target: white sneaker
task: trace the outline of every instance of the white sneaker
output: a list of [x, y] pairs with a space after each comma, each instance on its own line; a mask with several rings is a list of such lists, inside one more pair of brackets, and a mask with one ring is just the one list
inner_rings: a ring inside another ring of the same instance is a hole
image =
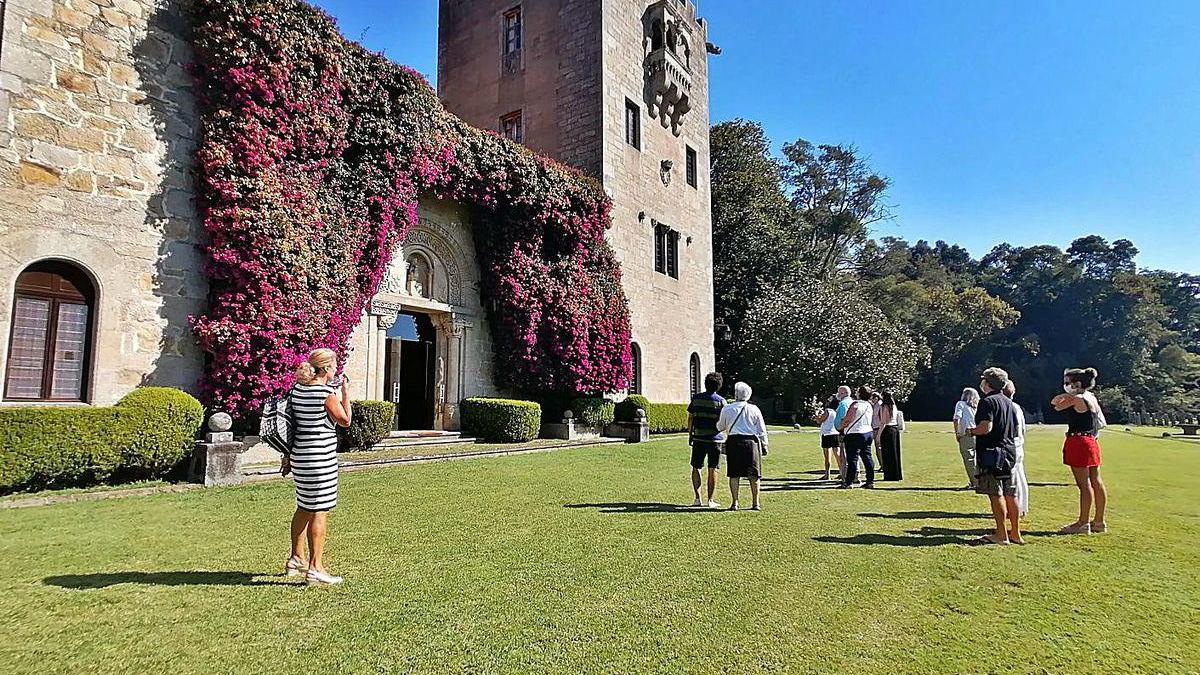
[[292, 556], [285, 564], [285, 575], [288, 577], [295, 577], [304, 576], [308, 569], [306, 562]]
[[716, 501], [711, 499], [708, 503], [708, 507], [714, 509], [720, 508], [720, 504]]
[[308, 586], [312, 586], [335, 585], [340, 584], [344, 581], [343, 577], [335, 576], [312, 569], [308, 569], [305, 580]]
[[697, 497], [691, 506], [695, 507], [699, 507], [703, 506], [702, 500], [701, 499]]

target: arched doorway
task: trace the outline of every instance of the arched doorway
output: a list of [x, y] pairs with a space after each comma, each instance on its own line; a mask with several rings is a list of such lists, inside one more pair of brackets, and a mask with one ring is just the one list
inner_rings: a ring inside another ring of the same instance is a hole
[[387, 348], [385, 354], [385, 370], [384, 385], [387, 398], [397, 405], [395, 428], [399, 430], [433, 430], [436, 406], [435, 391], [435, 363], [437, 358], [436, 333], [429, 315], [421, 313], [401, 312], [396, 321], [387, 331]]
[[50, 260], [32, 264], [19, 275], [14, 292], [12, 317], [5, 372], [4, 399], [18, 401], [87, 401], [90, 368], [93, 355], [93, 331], [97, 295], [95, 286], [83, 269], [64, 261]]

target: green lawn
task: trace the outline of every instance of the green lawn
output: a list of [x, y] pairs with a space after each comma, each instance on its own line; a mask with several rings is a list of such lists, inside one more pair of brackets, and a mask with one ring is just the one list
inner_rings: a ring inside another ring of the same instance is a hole
[[0, 511], [0, 672], [336, 673], [341, 672], [883, 672], [1197, 672], [1200, 664], [1200, 446], [1110, 431], [1102, 438], [1112, 501], [1109, 534], [1065, 538], [1049, 534], [1073, 517], [1075, 493], [1060, 459], [1058, 429], [1033, 429], [1029, 449], [1033, 500], [1028, 547], [971, 548], [961, 544], [985, 528], [983, 498], [953, 490], [964, 482], [948, 424], [912, 425], [905, 439], [905, 482], [873, 490], [835, 491], [816, 481], [817, 439], [813, 434], [778, 434], [766, 465], [770, 478], [762, 513], [696, 511], [678, 506], [690, 500], [683, 440], [358, 472], [343, 477], [342, 504], [332, 518], [330, 565], [349, 580], [340, 588], [305, 589], [274, 576], [285, 558], [286, 523], [293, 506], [287, 482]]

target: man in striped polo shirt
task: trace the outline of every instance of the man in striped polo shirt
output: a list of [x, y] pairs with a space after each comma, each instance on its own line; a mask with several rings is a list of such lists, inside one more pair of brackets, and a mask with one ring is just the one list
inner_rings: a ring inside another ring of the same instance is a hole
[[720, 373], [712, 372], [705, 377], [705, 391], [694, 394], [688, 406], [689, 420], [688, 424], [689, 440], [691, 447], [692, 484], [695, 496], [694, 507], [704, 506], [700, 490], [702, 482], [701, 470], [707, 465], [707, 505], [711, 508], [719, 508], [719, 504], [714, 500], [717, 475], [725, 437], [717, 430], [717, 422], [726, 400], [717, 393], [723, 384], [723, 378]]

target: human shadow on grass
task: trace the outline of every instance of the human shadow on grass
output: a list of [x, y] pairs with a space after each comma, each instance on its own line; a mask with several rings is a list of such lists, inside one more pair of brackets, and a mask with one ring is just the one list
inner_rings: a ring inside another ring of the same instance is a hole
[[945, 519], [975, 519], [992, 517], [987, 513], [965, 513], [931, 510], [929, 511], [904, 511], [891, 514], [879, 513], [858, 513], [859, 517], [910, 520]]
[[819, 536], [813, 537], [814, 541], [825, 543], [860, 545], [881, 545], [907, 547], [931, 547], [966, 544], [970, 540], [956, 536], [893, 535], [874, 533], [864, 533], [851, 536]]
[[714, 509], [687, 505], [656, 502], [614, 502], [610, 503], [565, 504], [564, 508], [575, 509], [594, 509], [604, 514], [617, 513], [633, 514], [642, 513], [685, 513], [689, 514], [712, 513], [720, 512], [720, 509]]
[[836, 480], [827, 481], [821, 480], [803, 480], [795, 478], [777, 477], [763, 477], [761, 481], [761, 490], [765, 492], [805, 490], [835, 489], [839, 486]]
[[168, 586], [290, 586], [294, 584], [278, 580], [256, 580], [255, 577], [263, 575], [241, 571], [186, 571], [152, 572], [127, 571], [121, 572], [49, 576], [42, 580], [44, 584], [75, 590], [87, 590], [103, 588], [124, 584]]

